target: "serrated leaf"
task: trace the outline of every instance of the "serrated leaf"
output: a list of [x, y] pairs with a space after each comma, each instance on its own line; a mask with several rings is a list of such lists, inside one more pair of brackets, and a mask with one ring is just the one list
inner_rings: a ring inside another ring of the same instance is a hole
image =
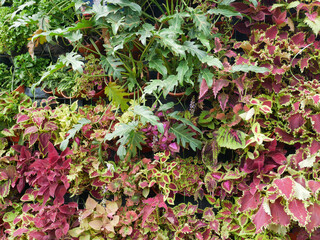
[[197, 127], [189, 120], [180, 116], [179, 114], [180, 113], [176, 111], [171, 113], [167, 116], [171, 116], [170, 117], [180, 121], [186, 125], [190, 127], [199, 133], [202, 134], [202, 131]]
[[203, 79], [205, 79], [205, 80], [207, 84], [208, 88], [211, 88], [213, 84], [213, 80], [214, 74], [207, 68], [203, 69], [201, 69], [201, 72], [200, 72]]
[[311, 197], [311, 193], [305, 188], [300, 184], [294, 181], [294, 197], [300, 200], [306, 200]]
[[193, 56], [197, 56], [199, 60], [203, 59], [206, 55], [207, 56], [206, 52], [198, 48], [202, 45], [196, 44], [194, 43], [196, 42], [189, 41], [185, 41], [184, 44], [185, 47], [187, 52], [188, 52]]
[[314, 34], [318, 35], [320, 31], [320, 16], [319, 16], [313, 21], [312, 21], [307, 17], [305, 18], [304, 23], [306, 23], [312, 30]]
[[207, 18], [205, 14], [201, 13], [194, 13], [193, 17], [193, 21], [197, 29], [202, 32], [205, 36], [209, 36], [211, 34], [210, 30], [211, 28], [210, 24], [207, 20]]
[[131, 9], [133, 11], [137, 12], [139, 14], [141, 11], [141, 7], [137, 4], [131, 1], [127, 0], [108, 0], [108, 4], [112, 4], [117, 5], [123, 8], [123, 7], [127, 7]]
[[268, 68], [255, 66], [246, 64], [242, 64], [240, 65], [233, 65], [231, 71], [232, 73], [240, 71], [245, 72], [249, 72], [262, 73], [269, 72], [270, 70]]
[[188, 143], [192, 149], [192, 150], [196, 151], [196, 149], [200, 149], [202, 143], [200, 140], [193, 138], [196, 134], [182, 124], [175, 123], [169, 130], [169, 131], [175, 135], [177, 139], [177, 143], [182, 145], [185, 148]]
[[201, 59], [202, 64], [203, 63], [205, 63], [209, 66], [215, 66], [219, 68], [219, 69], [223, 69], [223, 65], [221, 61], [219, 59], [209, 55], [206, 55], [205, 57]]
[[241, 13], [237, 12], [233, 7], [227, 6], [220, 6], [217, 8], [211, 9], [207, 12], [210, 14], [222, 15], [228, 18], [233, 17], [240, 16], [240, 17], [242, 16]]
[[130, 94], [126, 93], [124, 89], [123, 89], [114, 82], [109, 82], [107, 86], [105, 88], [105, 93], [108, 97], [110, 101], [112, 101], [113, 104], [117, 106], [120, 105], [122, 111], [127, 110], [129, 106], [127, 102], [127, 99], [124, 98]]
[[112, 56], [110, 55], [106, 56], [108, 57], [102, 56], [101, 55], [101, 59], [100, 63], [106, 72], [108, 76], [112, 76], [115, 79], [122, 79], [122, 75], [121, 74], [126, 70], [121, 66], [123, 65], [120, 59]]
[[134, 113], [142, 118], [141, 119], [141, 120], [143, 124], [150, 123], [155, 126], [157, 126], [158, 131], [163, 134], [164, 132], [164, 128], [163, 124], [158, 121], [160, 121], [158, 117], [154, 115], [154, 114], [149, 108], [145, 106], [140, 106], [138, 105], [134, 107]]
[[154, 69], [160, 73], [161, 75], [166, 76], [167, 74], [167, 69], [164, 65], [162, 60], [160, 59], [154, 59], [149, 62], [149, 67], [152, 69]]
[[74, 52], [68, 52], [70, 53], [66, 53], [66, 55], [61, 55], [59, 59], [65, 66], [67, 66], [71, 65], [73, 70], [80, 72], [78, 73], [83, 73], [83, 70], [84, 62], [80, 60], [83, 60], [83, 57], [80, 55]]
[[144, 23], [140, 29], [136, 32], [136, 35], [140, 35], [140, 38], [139, 39], [144, 46], [146, 46], [146, 42], [147, 38], [151, 37], [153, 35], [151, 31], [155, 30], [154, 26], [148, 23]]

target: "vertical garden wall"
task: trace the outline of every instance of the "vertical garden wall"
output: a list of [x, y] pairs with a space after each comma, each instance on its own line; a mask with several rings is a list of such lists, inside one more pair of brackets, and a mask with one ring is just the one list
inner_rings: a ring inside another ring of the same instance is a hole
[[320, 135], [320, 39], [318, 35], [320, 30], [320, 1], [193, 0], [118, 0], [102, 1], [31, 0], [3, 0], [0, 9], [0, 239], [36, 239], [40, 240], [61, 239], [87, 240], [112, 239], [170, 239], [231, 240], [320, 239], [319, 165]]

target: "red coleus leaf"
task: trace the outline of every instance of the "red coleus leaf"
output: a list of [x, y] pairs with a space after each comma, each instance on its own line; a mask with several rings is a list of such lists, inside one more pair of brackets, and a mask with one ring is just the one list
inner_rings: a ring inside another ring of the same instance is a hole
[[29, 138], [29, 147], [30, 147], [35, 144], [35, 143], [38, 139], [39, 135], [38, 133], [32, 133]]
[[319, 151], [320, 149], [320, 142], [319, 142], [314, 139], [313, 138], [311, 145], [309, 149], [311, 155], [313, 155]]
[[293, 115], [288, 118], [289, 126], [289, 127], [293, 132], [296, 128], [297, 129], [304, 125], [305, 123], [306, 122], [301, 113], [297, 113]]
[[286, 201], [287, 200], [291, 199], [292, 196], [294, 191], [294, 183], [291, 177], [287, 177], [280, 179], [276, 179], [273, 181], [274, 185], [278, 188], [280, 194], [285, 197]]
[[276, 163], [280, 165], [284, 164], [287, 160], [287, 159], [283, 153], [279, 152], [271, 152], [269, 155]]
[[238, 209], [242, 212], [243, 212], [256, 209], [261, 202], [260, 195], [259, 191], [253, 194], [248, 190], [246, 191], [244, 191], [243, 195], [239, 200], [240, 208]]
[[320, 114], [316, 114], [314, 115], [310, 115], [312, 124], [314, 129], [317, 133], [320, 133]]
[[276, 224], [279, 224], [283, 226], [288, 226], [290, 223], [290, 217], [285, 211], [284, 207], [281, 203], [281, 199], [279, 197], [274, 203], [270, 203], [270, 207], [272, 218], [272, 222]]
[[300, 69], [302, 73], [304, 70], [304, 68], [308, 68], [309, 63], [308, 65], [309, 59], [310, 58], [302, 58], [300, 61]]
[[299, 225], [304, 226], [307, 224], [309, 217], [308, 212], [302, 200], [294, 199], [293, 200], [289, 202], [288, 207], [289, 212], [293, 218], [295, 220], [299, 222]]
[[202, 81], [200, 85], [199, 98], [199, 99], [203, 99], [206, 94], [207, 93], [209, 89], [207, 83], [205, 79], [202, 79]]
[[320, 205], [316, 203], [314, 203], [314, 204], [308, 207], [308, 209], [307, 209], [311, 216], [310, 217], [310, 221], [306, 226], [307, 231], [310, 233], [314, 231], [314, 230], [320, 226]]
[[178, 186], [177, 188], [176, 184], [172, 183], [171, 182], [168, 186], [170, 190], [174, 191], [178, 191]]
[[265, 37], [271, 39], [269, 40], [274, 40], [276, 37], [278, 33], [278, 28], [275, 26], [271, 26], [273, 27], [268, 28], [265, 33]]
[[218, 93], [223, 87], [227, 87], [229, 85], [229, 81], [225, 80], [226, 79], [222, 79], [218, 80], [216, 78], [213, 83], [212, 89], [213, 91], [214, 97], [216, 97]]
[[304, 45], [305, 44], [304, 40], [305, 38], [305, 34], [304, 32], [300, 32], [291, 37], [291, 42], [292, 40], [293, 44], [299, 46], [299, 47]]
[[269, 223], [270, 225], [272, 217], [266, 212], [262, 204], [259, 209], [255, 215], [254, 215], [252, 219], [253, 219], [253, 223], [255, 224], [256, 228], [256, 233], [258, 233], [262, 231], [264, 226], [265, 228]]
[[50, 122], [46, 122], [44, 125], [44, 130], [49, 131], [54, 131], [58, 129], [58, 127], [55, 123], [48, 121]]

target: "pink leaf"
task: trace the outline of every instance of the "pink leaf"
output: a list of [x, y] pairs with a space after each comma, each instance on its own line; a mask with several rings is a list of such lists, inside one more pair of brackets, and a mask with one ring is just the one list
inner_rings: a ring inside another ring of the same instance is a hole
[[298, 33], [291, 37], [291, 41], [295, 44], [293, 45], [297, 45], [299, 46], [304, 45], [305, 33], [301, 32]]
[[29, 232], [29, 229], [25, 228], [21, 228], [17, 230], [13, 233], [13, 237], [21, 236], [23, 234]]
[[313, 138], [311, 145], [309, 149], [311, 155], [313, 155], [319, 151], [320, 149], [320, 142], [319, 142], [314, 139]]
[[261, 202], [260, 197], [260, 193], [258, 192], [254, 193], [256, 194], [251, 194], [251, 192], [249, 191], [245, 191], [243, 195], [239, 200], [240, 206], [241, 206], [239, 210], [242, 212], [243, 212], [256, 209]]
[[31, 147], [34, 143], [35, 145], [35, 143], [38, 139], [39, 134], [37, 133], [32, 133], [29, 138], [29, 147]]
[[311, 213], [310, 221], [306, 226], [306, 228], [308, 231], [310, 233], [320, 226], [320, 205], [317, 204], [317, 203], [313, 203], [315, 204], [308, 207], [308, 212]]
[[307, 224], [308, 220], [308, 212], [304, 205], [304, 204], [301, 200], [295, 199], [291, 200], [288, 205], [288, 210], [289, 210], [293, 218], [298, 221], [300, 225], [304, 226]]
[[279, 224], [283, 226], [288, 226], [290, 223], [290, 216], [288, 216], [284, 209], [284, 207], [285, 206], [281, 205], [281, 199], [278, 198], [274, 203], [270, 203], [270, 208], [273, 219], [272, 218], [273, 223]]
[[17, 123], [23, 122], [28, 120], [31, 118], [29, 116], [25, 115], [19, 115], [19, 117], [17, 119]]
[[259, 209], [255, 215], [253, 217], [253, 223], [255, 224], [256, 228], [256, 233], [257, 233], [261, 232], [263, 227], [266, 227], [270, 222], [271, 224], [271, 219], [272, 219], [270, 215], [268, 214], [267, 214], [262, 205], [261, 205]]
[[33, 117], [33, 121], [37, 124], [38, 127], [41, 127], [42, 124], [45, 119], [45, 117], [41, 116], [36, 116], [38, 117]]
[[278, 189], [280, 194], [282, 195], [288, 200], [292, 197], [294, 189], [293, 188], [294, 184], [292, 179], [290, 178], [292, 177], [284, 177], [286, 178], [279, 179], [275, 179], [274, 182], [273, 182]]
[[320, 189], [320, 182], [318, 182], [314, 180], [309, 180], [308, 182], [308, 186], [311, 190], [314, 196], [317, 196], [317, 193]]
[[224, 79], [217, 80], [215, 79], [213, 83], [212, 89], [215, 97], [215, 99], [218, 93], [223, 87], [227, 87], [229, 85], [229, 81], [228, 81]]
[[201, 85], [200, 86], [199, 99], [203, 99], [206, 94], [207, 93], [209, 88], [208, 87], [207, 83], [205, 79], [202, 79]]
[[220, 104], [221, 109], [224, 111], [226, 107], [226, 105], [229, 99], [229, 96], [225, 93], [220, 93], [218, 96], [218, 100]]
[[280, 165], [284, 164], [287, 160], [287, 159], [283, 153], [279, 152], [272, 152], [269, 154], [272, 159], [277, 163]]

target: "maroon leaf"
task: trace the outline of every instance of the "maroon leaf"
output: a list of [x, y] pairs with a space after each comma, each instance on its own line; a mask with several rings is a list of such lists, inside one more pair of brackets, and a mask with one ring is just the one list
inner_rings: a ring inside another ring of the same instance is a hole
[[29, 147], [30, 147], [35, 144], [35, 143], [38, 139], [39, 134], [37, 133], [32, 133], [29, 138]]
[[295, 45], [301, 46], [304, 45], [305, 34], [304, 32], [300, 32], [291, 37], [291, 40], [294, 44]]
[[320, 142], [319, 142], [314, 139], [313, 138], [311, 145], [309, 149], [310, 150], [310, 154], [313, 155], [319, 151], [320, 149]]
[[294, 183], [291, 177], [284, 177], [286, 178], [279, 179], [275, 179], [274, 182], [273, 182], [278, 189], [280, 194], [285, 197], [286, 200], [288, 200], [292, 197], [294, 189], [294, 187], [293, 189]]
[[288, 209], [294, 219], [298, 221], [300, 225], [304, 226], [307, 224], [308, 220], [308, 212], [304, 205], [304, 204], [301, 200], [295, 199], [294, 199], [288, 203]]
[[270, 27], [270, 28], [266, 30], [265, 34], [266, 38], [269, 38], [270, 40], [274, 40], [276, 37], [278, 33], [278, 30], [276, 26], [274, 26]]
[[272, 218], [264, 209], [262, 204], [259, 209], [255, 215], [254, 215], [252, 219], [253, 219], [253, 223], [255, 224], [256, 228], [256, 233], [257, 233], [261, 232], [263, 227], [266, 227], [269, 223], [270, 225], [271, 221]]
[[305, 123], [306, 122], [301, 113], [297, 113], [293, 115], [288, 118], [289, 126], [289, 127], [293, 132], [296, 128], [297, 129], [304, 125]]

